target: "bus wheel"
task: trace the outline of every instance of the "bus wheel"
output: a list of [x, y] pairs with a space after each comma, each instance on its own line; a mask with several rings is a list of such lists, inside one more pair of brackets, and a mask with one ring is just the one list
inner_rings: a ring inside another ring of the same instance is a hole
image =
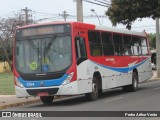
[[98, 99], [99, 93], [99, 89], [98, 82], [97, 78], [93, 78], [92, 85], [92, 92], [90, 93], [86, 93], [86, 96], [88, 100], [93, 101], [97, 99]]
[[138, 76], [136, 72], [133, 72], [132, 77], [132, 83], [133, 84], [129, 85], [123, 87], [123, 91], [128, 92], [133, 92], [137, 91], [138, 87]]
[[51, 104], [53, 102], [54, 96], [41, 96], [40, 98], [42, 102], [42, 103], [47, 104]]
[[131, 92], [137, 91], [138, 87], [138, 76], [136, 72], [133, 72], [132, 77], [132, 84], [130, 88], [131, 90]]

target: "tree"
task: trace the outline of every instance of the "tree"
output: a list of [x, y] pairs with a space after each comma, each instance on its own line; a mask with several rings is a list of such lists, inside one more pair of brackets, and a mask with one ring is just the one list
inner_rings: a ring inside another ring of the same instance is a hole
[[9, 50], [8, 47], [11, 43], [12, 42], [11, 40], [13, 36], [14, 29], [16, 28], [16, 23], [15, 19], [10, 19], [12, 18], [6, 19], [2, 18], [4, 19], [0, 19], [0, 33], [1, 31], [0, 36], [0, 42], [2, 49], [1, 47], [3, 55], [4, 56], [1, 56], [2, 59], [7, 61], [11, 68], [12, 69], [11, 59], [10, 61], [9, 57], [10, 55], [12, 50]]
[[155, 19], [156, 17], [160, 18], [160, 0], [111, 0], [111, 4], [106, 13], [107, 17], [108, 15], [109, 17], [114, 27], [115, 26], [120, 23], [126, 25], [126, 28], [131, 29], [131, 26], [134, 21], [138, 19], [141, 20], [143, 18], [147, 18], [147, 17]]
[[154, 33], [155, 34], [152, 33], [148, 34], [150, 43], [151, 50], [152, 49], [156, 49], [156, 34]]
[[[111, 4], [106, 13], [106, 15], [108, 15], [114, 27], [115, 26], [120, 23], [127, 26], [126, 27], [127, 29], [131, 29], [131, 26], [134, 21], [138, 19], [141, 20], [143, 18], [152, 18], [157, 20], [155, 21], [158, 21], [157, 17], [158, 18], [160, 18], [160, 0], [111, 0]], [[157, 32], [157, 37], [158, 35], [156, 42], [156, 47], [157, 53], [156, 57], [157, 65], [157, 76], [160, 77], [160, 42], [158, 36], [159, 38], [158, 25], [159, 22], [156, 22]]]
[[[13, 40], [13, 36], [15, 29], [19, 26], [24, 26], [26, 23], [26, 21], [23, 16], [25, 14], [21, 14], [17, 13], [13, 18], [0, 18], [0, 53], [3, 53], [1, 54], [0, 55], [0, 60], [7, 61], [9, 63], [11, 70], [12, 68], [12, 62], [11, 64], [12, 56], [12, 50]], [[28, 22], [29, 24], [36, 23], [33, 19], [28, 19]]]

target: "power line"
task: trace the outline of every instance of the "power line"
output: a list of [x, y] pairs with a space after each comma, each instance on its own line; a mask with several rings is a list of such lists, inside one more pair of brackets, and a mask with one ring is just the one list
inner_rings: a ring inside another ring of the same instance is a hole
[[133, 27], [131, 28], [137, 29], [149, 27], [155, 27], [155, 25], [150, 25], [148, 26], [143, 26], [137, 27]]
[[53, 19], [59, 19], [59, 16], [55, 17], [44, 18], [36, 20], [37, 22], [46, 20]]
[[97, 0], [93, 0], [102, 4], [108, 5], [107, 4], [107, 3]]
[[107, 5], [111, 5], [109, 4], [105, 1], [106, 2], [98, 0], [94, 0], [94, 1], [99, 3], [102, 4]]
[[102, 4], [94, 2], [93, 2], [89, 0], [84, 0], [82, 1], [86, 2], [97, 5], [104, 7], [108, 7], [110, 6]]
[[47, 13], [35, 11], [32, 11], [39, 14], [48, 15], [57, 15], [59, 14]]
[[154, 27], [156, 25], [148, 25], [150, 26], [146, 26], [136, 27], [131, 27], [136, 29], [137, 28], [148, 27]]

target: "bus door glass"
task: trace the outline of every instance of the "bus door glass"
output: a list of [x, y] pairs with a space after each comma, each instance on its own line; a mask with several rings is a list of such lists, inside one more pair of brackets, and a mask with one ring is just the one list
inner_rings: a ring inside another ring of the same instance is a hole
[[82, 62], [86, 60], [87, 60], [87, 55], [86, 50], [85, 39], [82, 37], [78, 36], [75, 38], [75, 42], [76, 54], [77, 65], [78, 65]]

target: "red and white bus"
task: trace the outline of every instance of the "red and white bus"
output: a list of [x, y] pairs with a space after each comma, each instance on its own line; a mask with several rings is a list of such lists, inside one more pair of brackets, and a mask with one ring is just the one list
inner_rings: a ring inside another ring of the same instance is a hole
[[72, 95], [85, 94], [89, 100], [96, 100], [101, 92], [106, 89], [118, 87], [122, 87], [124, 91], [136, 91], [138, 87], [138, 83], [140, 83], [152, 77], [151, 59], [150, 55], [149, 44], [146, 33], [142, 32], [134, 32], [126, 30], [117, 29], [105, 27], [97, 26], [90, 24], [74, 22], [54, 22], [51, 23], [32, 25], [21, 27], [16, 30], [15, 35], [14, 48], [13, 52], [14, 56], [13, 60], [14, 76], [15, 89], [17, 97], [21, 97], [40, 96], [41, 101], [44, 103], [52, 103], [54, 96], [63, 95]]

